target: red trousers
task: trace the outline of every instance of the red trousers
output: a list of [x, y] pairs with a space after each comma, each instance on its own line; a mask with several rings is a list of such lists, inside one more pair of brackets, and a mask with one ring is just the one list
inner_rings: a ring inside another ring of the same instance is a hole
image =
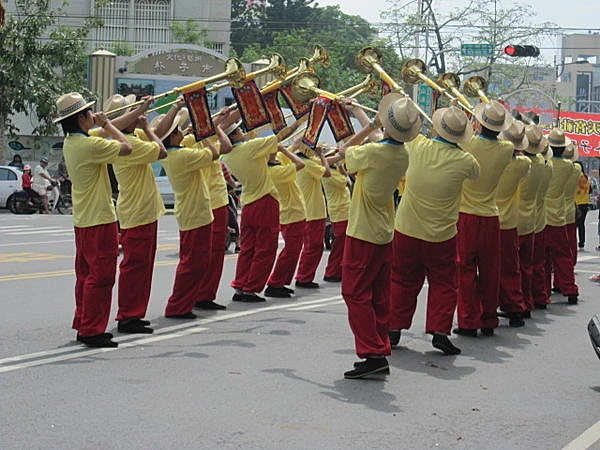
[[212, 231], [210, 263], [205, 269], [200, 276], [199, 283], [199, 288], [196, 301], [215, 301], [222, 274], [225, 254], [225, 244], [228, 231], [228, 224], [229, 214], [228, 205], [212, 210], [214, 218], [212, 225]]
[[545, 262], [546, 276], [546, 291], [550, 293], [552, 285], [552, 274], [554, 274], [554, 286], [559, 289], [563, 296], [578, 295], [578, 287], [575, 283], [574, 272], [574, 268], [571, 245], [568, 235], [567, 226], [552, 226], [548, 225], [545, 229], [545, 246], [546, 258]]
[[282, 287], [291, 283], [296, 270], [302, 249], [303, 241], [303, 237], [305, 229], [305, 220], [280, 225], [280, 229], [284, 242], [284, 247], [278, 255], [274, 268], [267, 282], [268, 286], [278, 287]]
[[117, 222], [82, 228], [74, 227], [76, 248], [75, 265], [76, 282], [75, 287], [75, 299], [76, 305], [72, 328], [78, 330], [80, 336], [85, 337], [97, 335], [105, 332], [110, 314], [112, 290], [115, 282], [116, 266], [118, 254], [117, 229]]
[[324, 275], [326, 277], [341, 277], [342, 271], [341, 266], [344, 250], [346, 234], [346, 230], [348, 221], [332, 222], [334, 240], [329, 255]]
[[391, 330], [410, 329], [416, 309], [418, 296], [427, 277], [429, 285], [427, 303], [426, 324], [425, 328], [427, 333], [439, 333], [449, 335], [452, 327], [454, 312], [457, 304], [458, 274], [456, 264], [456, 238], [437, 243], [429, 242], [414, 238], [395, 231], [393, 246], [393, 254], [391, 274], [391, 311], [388, 325]]
[[123, 250], [123, 258], [119, 266], [118, 303], [119, 307], [116, 320], [137, 319], [143, 318], [146, 314], [150, 297], [154, 264], [157, 242], [157, 221], [148, 224], [128, 229], [121, 229], [120, 240]]
[[500, 235], [499, 220], [498, 216], [486, 217], [460, 213], [458, 223], [458, 234], [457, 238], [459, 273], [458, 321], [459, 327], [467, 329], [488, 328], [494, 328], [498, 327], [497, 309], [499, 304], [500, 268]]
[[522, 290], [522, 282], [519, 255], [519, 236], [516, 228], [505, 230], [500, 230], [501, 267], [500, 276], [499, 307], [503, 312], [522, 312], [526, 310], [526, 307]]
[[577, 226], [577, 223], [572, 223], [566, 225], [567, 234], [570, 246], [573, 265], [574, 267], [577, 263], [578, 251]]
[[533, 310], [533, 305], [542, 305], [549, 304], [550, 302], [549, 296], [550, 292], [546, 287], [546, 269], [545, 238], [546, 234], [544, 230], [534, 235], [534, 245], [532, 271], [532, 284], [531, 284], [533, 304], [529, 310], [529, 311]]
[[273, 197], [268, 195], [243, 207], [240, 232], [240, 251], [237, 261], [235, 278], [230, 285], [235, 289], [240, 289], [246, 292], [258, 292], [262, 291], [270, 274], [277, 254], [279, 227], [279, 202]]
[[303, 248], [300, 257], [298, 270], [296, 276], [296, 280], [300, 282], [309, 282], [313, 281], [324, 250], [324, 245], [325, 219], [305, 221], [305, 226], [303, 238]]
[[348, 317], [350, 326], [355, 338], [355, 347], [357, 355], [361, 358], [372, 356], [386, 356], [391, 354], [391, 347], [388, 336], [389, 300], [391, 244], [378, 245], [347, 236], [343, 258], [342, 275], [342, 294], [348, 309]]
[[529, 234], [519, 236], [519, 258], [521, 277], [521, 289], [523, 296], [525, 311], [531, 311], [534, 309], [533, 290], [533, 276], [535, 236], [534, 232]]
[[209, 266], [210, 262], [212, 242], [211, 238], [212, 232], [212, 223], [201, 227], [185, 231], [180, 231], [179, 260], [176, 270], [172, 293], [168, 300], [165, 311], [166, 316], [184, 314], [191, 312], [195, 303], [198, 299], [199, 284], [199, 280], [202, 274]]

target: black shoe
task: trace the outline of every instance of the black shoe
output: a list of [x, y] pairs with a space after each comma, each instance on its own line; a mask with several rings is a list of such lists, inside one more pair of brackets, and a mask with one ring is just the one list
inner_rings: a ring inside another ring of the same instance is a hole
[[234, 301], [248, 303], [252, 303], [265, 302], [266, 300], [267, 299], [254, 294], [244, 293], [242, 294], [234, 294], [232, 301], [233, 300]]
[[388, 333], [389, 338], [391, 346], [397, 346], [400, 340], [401, 336], [401, 330], [389, 330]]
[[389, 366], [388, 362], [386, 358], [368, 358], [362, 362], [355, 363], [353, 370], [348, 371], [344, 373], [344, 378], [349, 379], [355, 379], [364, 378], [369, 376], [378, 374], [385, 375], [389, 375]]
[[199, 301], [195, 303], [194, 307], [199, 309], [210, 310], [225, 310], [227, 306], [219, 304], [213, 301]]
[[277, 287], [269, 286], [264, 290], [264, 295], [268, 297], [287, 298], [291, 297], [291, 294], [285, 289], [281, 287]]
[[112, 336], [110, 333], [104, 333], [97, 335], [84, 337], [77, 334], [77, 340], [82, 343], [88, 347], [95, 348], [113, 348], [118, 347], [118, 343], [111, 340]]
[[319, 288], [319, 284], [311, 281], [309, 282], [304, 282], [296, 281], [295, 284], [296, 287], [312, 289], [316, 289]]
[[524, 319], [530, 319], [531, 317], [531, 311], [525, 311], [521, 313], [521, 317]]
[[341, 282], [341, 276], [333, 276], [329, 277], [325, 277], [322, 279], [326, 282]]
[[493, 336], [494, 334], [494, 328], [491, 328], [487, 327], [485, 328], [481, 328], [481, 334], [484, 336]]
[[559, 293], [561, 292], [559, 288], [557, 287], [552, 287], [551, 291], [554, 293]]
[[568, 303], [573, 305], [578, 304], [578, 295], [572, 295], [568, 296]]
[[472, 337], [476, 337], [478, 332], [477, 329], [470, 329], [462, 328], [458, 327], [453, 330], [453, 333], [456, 334], [463, 336]]
[[152, 334], [154, 330], [146, 325], [139, 319], [131, 319], [129, 320], [125, 320], [119, 321], [117, 328], [119, 332], [124, 333], [151, 334]]
[[520, 317], [514, 317], [509, 319], [509, 326], [512, 327], [521, 327], [525, 325], [525, 321]]
[[166, 318], [183, 319], [195, 319], [198, 317], [195, 313], [191, 312], [186, 313], [171, 315], [165, 315]]
[[[439, 349], [444, 353], [448, 355], [457, 355], [461, 353], [460, 349], [453, 345], [447, 336], [442, 334], [434, 334], [432, 339], [432, 343], [433, 347]], [[474, 330], [475, 332], [478, 330]]]
[[546, 310], [547, 308], [547, 304], [535, 304], [535, 309]]
[[295, 292], [294, 290], [285, 286], [281, 287], [281, 289], [286, 291], [287, 292], [291, 294], [294, 294]]

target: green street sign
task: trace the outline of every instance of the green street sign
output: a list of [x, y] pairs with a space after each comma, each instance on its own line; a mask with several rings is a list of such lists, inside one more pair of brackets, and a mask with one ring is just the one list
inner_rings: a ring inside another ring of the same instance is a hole
[[461, 44], [461, 56], [492, 56], [494, 53], [494, 46], [491, 44]]
[[428, 112], [431, 110], [432, 96], [433, 90], [428, 86], [424, 84], [420, 83], [419, 85], [418, 83], [417, 103], [424, 111]]

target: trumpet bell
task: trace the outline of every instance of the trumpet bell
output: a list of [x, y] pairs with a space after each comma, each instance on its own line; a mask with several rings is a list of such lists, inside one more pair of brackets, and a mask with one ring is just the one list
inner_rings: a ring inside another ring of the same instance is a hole
[[243, 83], [246, 77], [246, 72], [241, 62], [236, 58], [230, 58], [226, 60], [224, 76], [220, 79], [227, 79], [230, 84]]
[[294, 98], [302, 103], [306, 103], [318, 96], [317, 90], [320, 84], [320, 79], [314, 72], [307, 71], [298, 75], [293, 81], [291, 93]]
[[424, 75], [426, 72], [426, 67], [425, 62], [420, 59], [414, 58], [406, 61], [403, 65], [401, 71], [401, 76], [404, 82], [411, 84], [417, 84], [420, 80], [419, 74]]
[[373, 70], [373, 64], [380, 64], [382, 59], [382, 55], [380, 50], [375, 47], [365, 47], [358, 53], [355, 59], [355, 62], [361, 72], [366, 73], [371, 73]]
[[472, 76], [464, 82], [463, 89], [466, 96], [473, 97], [479, 97], [481, 92], [485, 92], [487, 89], [487, 81], [483, 77], [479, 76]]
[[283, 57], [278, 53], [273, 53], [270, 59], [270, 63], [268, 67], [269, 73], [273, 74], [276, 78], [283, 79], [287, 71], [287, 68]]
[[322, 46], [318, 44], [314, 46], [314, 51], [313, 55], [309, 61], [309, 65], [312, 66], [319, 63], [326, 68], [330, 66], [330, 56], [327, 50]]
[[447, 89], [458, 88], [460, 85], [460, 80], [459, 76], [455, 73], [451, 72], [448, 72], [441, 75], [438, 80], [438, 83]]

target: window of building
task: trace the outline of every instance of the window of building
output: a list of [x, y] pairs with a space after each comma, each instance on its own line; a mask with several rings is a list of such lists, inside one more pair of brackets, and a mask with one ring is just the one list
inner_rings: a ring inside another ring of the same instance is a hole
[[136, 0], [135, 5], [135, 45], [138, 50], [143, 50], [151, 48], [158, 44], [163, 44], [170, 43], [171, 39], [171, 32], [170, 28], [171, 20], [171, 9], [170, 0]]
[[129, 6], [129, 0], [114, 0], [103, 7], [99, 9], [99, 14], [104, 23], [104, 26], [96, 29], [96, 39], [98, 46], [106, 48], [111, 48], [116, 42], [127, 42], [127, 25]]

